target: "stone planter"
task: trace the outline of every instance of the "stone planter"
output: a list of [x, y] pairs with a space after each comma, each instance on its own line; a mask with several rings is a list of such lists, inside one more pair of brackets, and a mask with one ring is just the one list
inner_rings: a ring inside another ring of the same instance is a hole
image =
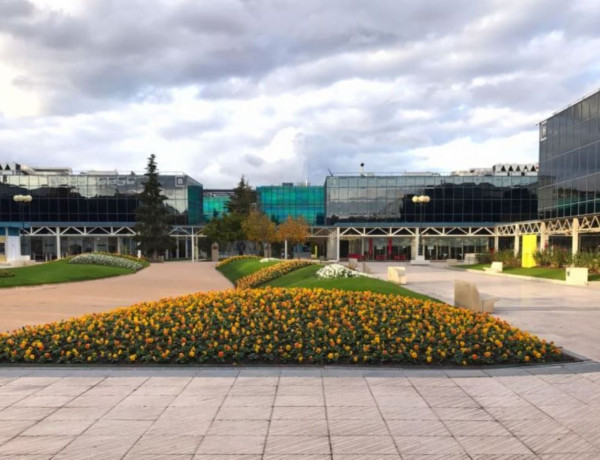
[[588, 268], [574, 267], [566, 267], [566, 283], [572, 285], [588, 285]]

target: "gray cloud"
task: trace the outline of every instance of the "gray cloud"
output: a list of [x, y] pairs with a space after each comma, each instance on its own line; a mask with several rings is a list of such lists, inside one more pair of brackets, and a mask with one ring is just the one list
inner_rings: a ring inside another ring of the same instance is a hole
[[320, 184], [328, 171], [355, 171], [362, 160], [375, 172], [447, 168], [449, 152], [456, 153], [457, 145], [482, 150], [476, 155], [457, 155], [455, 169], [467, 167], [475, 160], [488, 164], [500, 160], [494, 150], [504, 146], [524, 161], [535, 161], [536, 122], [599, 85], [600, 69], [598, 59], [600, 7], [591, 1], [523, 0], [476, 2], [465, 0], [426, 2], [379, 0], [292, 1], [227, 0], [211, 2], [152, 0], [89, 0], [73, 13], [20, 0], [0, 0], [0, 60], [16, 72], [10, 81], [14, 88], [37, 97], [41, 112], [33, 118], [0, 118], [0, 160], [104, 169], [141, 169], [150, 150], [156, 152], [162, 169], [185, 170], [211, 187], [232, 186], [243, 172], [253, 183], [310, 180]]

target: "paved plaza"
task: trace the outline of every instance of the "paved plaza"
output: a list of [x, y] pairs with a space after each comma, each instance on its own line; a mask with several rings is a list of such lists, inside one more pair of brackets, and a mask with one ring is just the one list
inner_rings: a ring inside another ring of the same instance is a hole
[[[557, 365], [463, 369], [411, 367], [200, 367], [182, 366], [160, 367], [44, 367], [0, 366], [0, 459], [27, 459], [266, 460], [463, 460], [564, 460], [595, 460], [600, 458], [600, 364], [590, 359], [582, 362]], [[434, 267], [407, 267], [408, 288], [451, 302], [454, 278], [474, 280], [482, 291], [502, 297], [497, 306], [497, 315], [591, 359], [600, 360], [597, 287], [582, 288], [490, 276]], [[88, 282], [8, 290], [0, 300], [1, 322], [10, 311], [13, 319], [34, 318], [42, 305], [53, 319], [168, 296], [206, 289], [228, 288], [230, 284], [213, 269], [213, 264], [172, 263], [155, 266], [136, 275]], [[371, 268], [383, 277], [388, 264], [371, 264]], [[24, 306], [26, 315], [19, 315], [17, 305]], [[22, 303], [18, 304], [19, 293], [24, 294]], [[47, 320], [42, 314], [35, 323]], [[164, 282], [166, 270], [172, 277]]]
[[[569, 286], [562, 284], [469, 272], [461, 269], [447, 269], [444, 264], [434, 263], [429, 266], [414, 266], [403, 264], [407, 271], [407, 288], [453, 304], [454, 279], [466, 280], [475, 283], [481, 292], [492, 295], [501, 299], [496, 303], [494, 315], [506, 320], [511, 324], [555, 343], [574, 353], [600, 362], [600, 282], [595, 282], [587, 286]], [[381, 263], [370, 263], [369, 267], [377, 277], [386, 278], [388, 266], [399, 264]]]
[[140, 302], [157, 300], [161, 298], [187, 294], [200, 291], [219, 290], [231, 288], [231, 283], [214, 269], [214, 263], [169, 262], [161, 264], [154, 264], [135, 274], [88, 281], [27, 287], [0, 289], [0, 332], [17, 329], [25, 325], [42, 324], [85, 314], [106, 311]]
[[0, 459], [110, 459], [333, 460], [376, 460], [497, 459], [590, 460], [600, 458], [600, 368], [594, 363], [571, 365], [485, 370], [411, 370], [372, 368], [126, 368], [0, 368]]

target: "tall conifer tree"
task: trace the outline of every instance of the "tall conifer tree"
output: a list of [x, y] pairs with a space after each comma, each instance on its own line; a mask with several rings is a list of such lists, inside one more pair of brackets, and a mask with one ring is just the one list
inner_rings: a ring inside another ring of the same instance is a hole
[[249, 184], [245, 179], [243, 175], [236, 188], [234, 188], [232, 195], [227, 203], [228, 212], [232, 214], [238, 214], [245, 217], [250, 214], [254, 204], [256, 204], [256, 192], [252, 190]]
[[172, 248], [173, 244], [172, 238], [169, 236], [170, 228], [169, 222], [170, 218], [168, 210], [165, 204], [167, 197], [162, 194], [161, 184], [158, 179], [158, 172], [154, 153], [148, 159], [145, 176], [144, 189], [140, 196], [140, 204], [136, 211], [136, 222], [135, 227], [136, 235], [135, 239], [138, 243], [141, 250], [144, 255], [157, 259], [158, 255], [165, 252], [168, 249]]

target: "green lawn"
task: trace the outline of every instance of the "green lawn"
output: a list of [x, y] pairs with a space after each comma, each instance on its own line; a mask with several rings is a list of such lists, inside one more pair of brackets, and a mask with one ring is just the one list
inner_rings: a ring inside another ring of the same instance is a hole
[[14, 287], [19, 286], [27, 286], [89, 280], [116, 276], [135, 273], [133, 270], [96, 265], [90, 265], [70, 264], [65, 260], [61, 260], [42, 264], [24, 267], [7, 269], [6, 270], [15, 274], [15, 277], [0, 278], [0, 288]]
[[[504, 268], [503, 273], [514, 275], [560, 280], [564, 281], [566, 277], [565, 268], [556, 268], [538, 267], [526, 268], [516, 267], [514, 268]], [[471, 265], [460, 265], [456, 268], [479, 270], [483, 272], [483, 268], [490, 267], [490, 264], [475, 264]], [[600, 275], [596, 274], [589, 274], [589, 281], [596, 281], [600, 280]]]
[[267, 267], [280, 263], [280, 261], [273, 261], [261, 263], [256, 259], [241, 259], [229, 263], [217, 269], [234, 284], [241, 278], [261, 269]]
[[[392, 283], [377, 279], [365, 277], [342, 279], [324, 279], [318, 278], [315, 274], [323, 265], [316, 265], [304, 267], [265, 283], [265, 286], [280, 287], [292, 287], [337, 289], [349, 291], [369, 291], [386, 294], [397, 294], [413, 298], [427, 300], [438, 300], [409, 290]], [[266, 266], [272, 265], [279, 262], [262, 263], [254, 260], [239, 260], [226, 265], [219, 269], [230, 281], [234, 282], [242, 276], [252, 273], [257, 270]]]

